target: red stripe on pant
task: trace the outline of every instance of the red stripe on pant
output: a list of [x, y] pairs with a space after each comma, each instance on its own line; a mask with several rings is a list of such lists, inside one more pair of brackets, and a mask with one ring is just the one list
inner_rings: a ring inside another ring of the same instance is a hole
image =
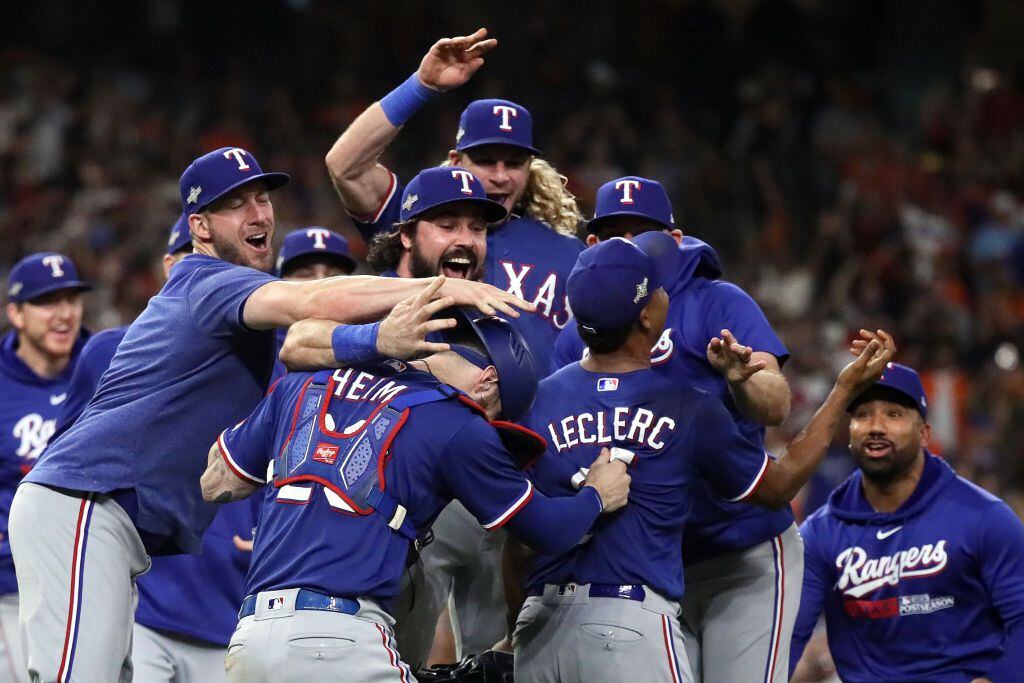
[[72, 662], [70, 655], [74, 645], [74, 638], [77, 633], [77, 626], [78, 616], [76, 607], [78, 594], [82, 588], [78, 584], [80, 580], [80, 550], [83, 544], [84, 538], [83, 520], [90, 500], [86, 498], [81, 501], [76, 524], [76, 532], [73, 550], [70, 583], [68, 613], [60, 666], [58, 671], [57, 680], [63, 683], [65, 674], [70, 670]]

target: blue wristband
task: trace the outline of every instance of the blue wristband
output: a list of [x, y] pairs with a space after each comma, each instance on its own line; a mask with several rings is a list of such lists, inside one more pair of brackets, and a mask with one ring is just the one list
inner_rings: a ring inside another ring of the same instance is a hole
[[380, 105], [390, 123], [397, 127], [404, 125], [424, 104], [434, 98], [438, 92], [422, 84], [418, 77], [417, 73], [413, 73], [408, 79], [380, 100]]
[[380, 321], [372, 324], [358, 325], [339, 325], [332, 331], [332, 347], [335, 359], [341, 365], [348, 365], [373, 360], [379, 357], [376, 345], [378, 336]]

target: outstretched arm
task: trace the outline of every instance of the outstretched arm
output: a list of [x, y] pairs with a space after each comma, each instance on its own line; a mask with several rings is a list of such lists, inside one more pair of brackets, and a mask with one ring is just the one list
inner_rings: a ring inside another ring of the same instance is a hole
[[754, 351], [751, 347], [742, 345], [728, 329], [722, 329], [721, 337], [712, 337], [707, 348], [707, 357], [712, 366], [726, 378], [732, 395], [741, 413], [752, 420], [768, 426], [777, 426], [787, 419], [790, 410], [791, 398], [790, 388], [775, 356], [764, 351]]
[[393, 92], [364, 111], [340, 136], [327, 154], [325, 161], [334, 186], [348, 212], [358, 217], [371, 215], [378, 210], [391, 190], [394, 182], [391, 172], [377, 160], [396, 137], [401, 127], [416, 110], [436, 94], [459, 86], [468, 81], [484, 62], [482, 55], [496, 46], [497, 40], [487, 38], [487, 30], [482, 28], [471, 35], [441, 39], [431, 47], [413, 76]]
[[767, 467], [761, 482], [751, 493], [749, 500], [754, 503], [775, 509], [785, 508], [808, 481], [820, 464], [851, 401], [877, 381], [896, 351], [892, 337], [884, 331], [873, 333], [862, 330], [861, 334], [867, 344], [863, 346], [855, 344], [851, 351], [857, 358], [843, 369], [829, 395], [808, 424], [789, 444], [785, 453]]

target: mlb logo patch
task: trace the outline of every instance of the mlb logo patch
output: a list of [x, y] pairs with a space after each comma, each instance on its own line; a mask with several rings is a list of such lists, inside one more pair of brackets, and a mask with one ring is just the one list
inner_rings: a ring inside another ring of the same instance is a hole
[[333, 465], [339, 453], [339, 446], [322, 442], [317, 444], [313, 454], [313, 460], [319, 462], [331, 465]]
[[393, 370], [397, 372], [404, 372], [407, 367], [404, 363], [396, 359], [389, 359], [384, 361], [384, 365], [388, 366]]
[[558, 596], [574, 596], [577, 591], [577, 584], [573, 583], [569, 583], [567, 584], [563, 584], [558, 587]]
[[599, 378], [597, 385], [597, 390], [600, 392], [604, 392], [617, 391], [619, 383], [619, 378]]
[[268, 600], [268, 610], [272, 610], [279, 609], [283, 608], [284, 604], [284, 597], [275, 597]]

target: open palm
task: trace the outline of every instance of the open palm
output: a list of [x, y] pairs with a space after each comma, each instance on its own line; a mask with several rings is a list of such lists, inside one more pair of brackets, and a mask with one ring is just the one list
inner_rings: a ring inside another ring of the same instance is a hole
[[442, 39], [435, 43], [424, 57], [417, 73], [422, 83], [427, 86], [442, 91], [458, 87], [467, 82], [484, 63], [482, 55], [494, 48], [497, 44], [497, 39], [487, 39], [487, 29], [481, 28], [471, 35]]

